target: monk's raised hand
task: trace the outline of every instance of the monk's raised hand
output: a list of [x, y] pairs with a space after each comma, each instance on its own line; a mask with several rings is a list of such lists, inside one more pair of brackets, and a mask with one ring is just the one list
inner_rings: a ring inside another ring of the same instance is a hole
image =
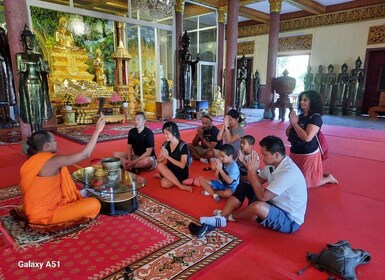
[[96, 131], [99, 133], [104, 129], [106, 122], [104, 119], [104, 115], [102, 113], [96, 124]]

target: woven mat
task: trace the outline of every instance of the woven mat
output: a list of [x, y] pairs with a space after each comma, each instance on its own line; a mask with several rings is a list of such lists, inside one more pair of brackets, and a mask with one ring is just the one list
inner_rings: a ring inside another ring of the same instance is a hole
[[[208, 265], [223, 257], [228, 257], [239, 250], [245, 243], [237, 237], [220, 230], [216, 230], [199, 239], [189, 233], [187, 226], [192, 221], [196, 222], [195, 219], [144, 194], [138, 194], [138, 200], [139, 210], [132, 214], [121, 216], [101, 216], [96, 224], [78, 233], [75, 239], [66, 237], [44, 243], [37, 247], [29, 247], [22, 251], [10, 246], [0, 249], [0, 279], [19, 279], [23, 278], [36, 279], [123, 279], [129, 270], [135, 279], [185, 279], [202, 270]], [[0, 196], [0, 206], [13, 201], [16, 197], [3, 199]], [[43, 268], [27, 267], [31, 261], [35, 263], [43, 263]]]

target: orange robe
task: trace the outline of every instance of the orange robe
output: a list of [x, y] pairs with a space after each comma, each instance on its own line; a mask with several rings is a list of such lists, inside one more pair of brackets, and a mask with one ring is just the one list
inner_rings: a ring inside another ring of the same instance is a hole
[[28, 159], [23, 165], [20, 170], [20, 174], [21, 178], [20, 185], [23, 196], [23, 201], [24, 211], [29, 223], [47, 225], [77, 220], [81, 218], [95, 218], [99, 212], [101, 207], [99, 201], [95, 198], [82, 198], [73, 181], [67, 167], [62, 167], [60, 171], [57, 175], [49, 177], [42, 177], [38, 175], [44, 165], [54, 154], [49, 152], [41, 152]]

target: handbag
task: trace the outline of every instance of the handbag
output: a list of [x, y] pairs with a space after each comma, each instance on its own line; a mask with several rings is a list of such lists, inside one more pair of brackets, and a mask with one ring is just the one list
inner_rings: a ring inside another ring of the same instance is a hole
[[329, 147], [325, 137], [321, 131], [320, 129], [319, 131], [316, 135], [316, 139], [321, 153], [322, 160], [326, 160], [329, 156], [328, 151], [329, 153]]

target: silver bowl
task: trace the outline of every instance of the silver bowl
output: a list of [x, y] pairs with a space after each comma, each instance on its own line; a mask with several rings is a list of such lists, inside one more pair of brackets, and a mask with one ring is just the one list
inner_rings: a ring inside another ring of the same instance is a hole
[[120, 169], [120, 160], [119, 158], [111, 157], [110, 158], [106, 158], [102, 159], [101, 163], [104, 169], [107, 170], [113, 170]]

